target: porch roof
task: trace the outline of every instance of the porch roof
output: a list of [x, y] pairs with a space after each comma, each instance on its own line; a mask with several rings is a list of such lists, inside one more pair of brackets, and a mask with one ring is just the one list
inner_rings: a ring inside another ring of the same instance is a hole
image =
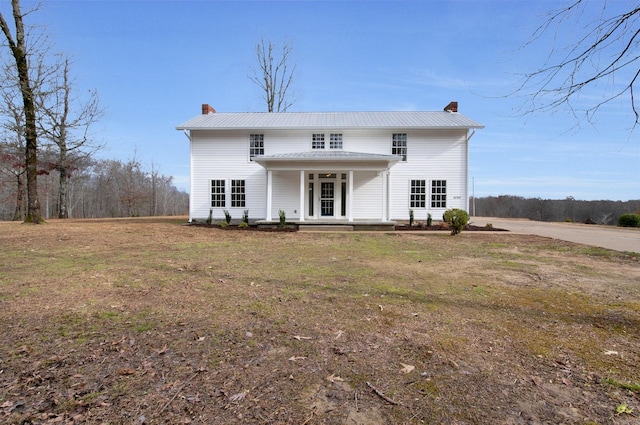
[[402, 160], [402, 156], [370, 153], [343, 151], [341, 150], [315, 150], [317, 151], [296, 152], [271, 155], [256, 156], [252, 160], [266, 168], [270, 164], [279, 163], [308, 163], [328, 165], [328, 164], [345, 162], [356, 163], [383, 163], [389, 167]]

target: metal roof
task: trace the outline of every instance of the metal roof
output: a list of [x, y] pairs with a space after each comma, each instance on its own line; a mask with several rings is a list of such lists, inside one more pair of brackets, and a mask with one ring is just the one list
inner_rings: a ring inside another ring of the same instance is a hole
[[280, 161], [318, 161], [329, 160], [334, 161], [338, 160], [351, 161], [382, 161], [393, 162], [402, 160], [402, 156], [367, 153], [343, 151], [341, 150], [318, 150], [316, 151], [296, 152], [271, 155], [256, 156], [252, 159], [257, 162]]
[[392, 111], [388, 112], [271, 112], [214, 113], [199, 115], [175, 128], [179, 130], [222, 130], [245, 129], [249, 130], [288, 129], [375, 129], [383, 128], [396, 129], [460, 129], [483, 128], [484, 126], [458, 113], [447, 112]]

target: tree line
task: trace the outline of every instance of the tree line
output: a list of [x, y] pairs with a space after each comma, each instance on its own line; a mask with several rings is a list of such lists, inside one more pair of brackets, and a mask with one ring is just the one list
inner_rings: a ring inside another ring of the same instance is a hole
[[603, 200], [591, 201], [579, 200], [569, 197], [559, 200], [536, 198], [527, 198], [509, 195], [483, 197], [470, 200], [469, 211], [475, 216], [511, 218], [524, 218], [541, 221], [552, 222], [562, 222], [567, 221], [594, 224], [616, 225], [621, 215], [631, 213], [640, 213], [640, 200], [619, 201]]
[[19, 0], [11, 0], [12, 20], [6, 20], [0, 12], [0, 27], [9, 55], [4, 55], [5, 50], [0, 49], [0, 219], [37, 223], [54, 216], [59, 218], [80, 217], [113, 217], [186, 214], [188, 210], [188, 194], [175, 188], [171, 177], [162, 176], [155, 168], [148, 172], [135, 158], [125, 162], [115, 160], [96, 160], [93, 155], [102, 147], [91, 132], [92, 126], [100, 120], [103, 114], [96, 90], [79, 90], [71, 71], [71, 61], [67, 55], [54, 51], [46, 33], [39, 27], [25, 25], [24, 18], [39, 10], [41, 3], [37, 4], [27, 11], [23, 11]]
[[[68, 176], [65, 197], [66, 217], [74, 218], [126, 217], [168, 215], [188, 215], [189, 194], [176, 188], [172, 177], [160, 174], [153, 166], [149, 170], [134, 158], [127, 161], [86, 158], [76, 162], [72, 170], [66, 170]], [[24, 220], [26, 212], [24, 193], [24, 183], [20, 183], [22, 170], [20, 163], [3, 162], [0, 168], [0, 220]], [[43, 219], [60, 216], [60, 169], [52, 162], [41, 161], [39, 166], [38, 187], [41, 203], [41, 212]]]

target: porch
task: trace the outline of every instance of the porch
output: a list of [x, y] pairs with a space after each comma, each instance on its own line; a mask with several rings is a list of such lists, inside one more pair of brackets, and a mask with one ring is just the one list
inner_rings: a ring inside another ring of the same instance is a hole
[[[390, 221], [366, 220], [353, 221], [343, 220], [329, 220], [295, 221], [287, 221], [286, 226], [301, 232], [332, 231], [342, 232], [355, 231], [395, 231], [396, 222]], [[278, 229], [280, 225], [279, 221], [259, 220], [255, 223], [258, 229]]]
[[389, 169], [403, 158], [399, 156], [369, 153], [349, 152], [340, 150], [330, 151], [318, 151], [254, 157], [254, 161], [263, 166], [266, 171], [266, 205], [264, 226], [277, 226], [276, 213], [283, 213], [289, 218], [287, 222], [302, 230], [323, 229], [333, 225], [335, 229], [373, 229], [392, 230], [395, 224], [389, 218]]

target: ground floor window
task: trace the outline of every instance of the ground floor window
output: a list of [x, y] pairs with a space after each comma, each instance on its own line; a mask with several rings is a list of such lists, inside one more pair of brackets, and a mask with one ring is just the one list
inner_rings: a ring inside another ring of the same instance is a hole
[[219, 180], [215, 179], [211, 181], [211, 207], [226, 207], [225, 200], [226, 200], [225, 193], [225, 180]]
[[426, 180], [411, 180], [410, 185], [410, 208], [426, 208]]
[[431, 180], [431, 208], [446, 208], [446, 180]]
[[245, 198], [245, 180], [231, 180], [231, 207], [240, 207], [244, 208], [246, 199]]

